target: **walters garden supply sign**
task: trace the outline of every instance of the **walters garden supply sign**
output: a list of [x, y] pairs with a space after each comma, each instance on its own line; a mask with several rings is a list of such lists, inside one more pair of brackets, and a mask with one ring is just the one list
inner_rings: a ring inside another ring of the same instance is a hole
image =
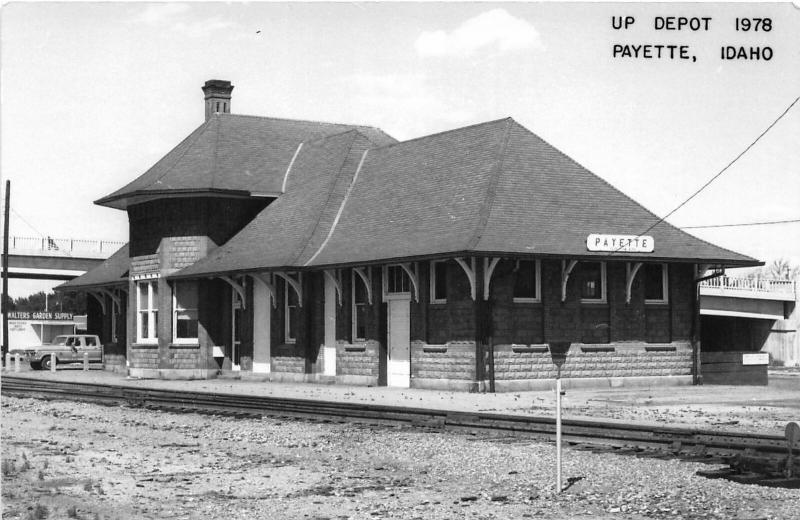
[[42, 311], [34, 312], [13, 311], [8, 313], [8, 320], [34, 320], [57, 321], [73, 321], [73, 313], [53, 312], [46, 312]]

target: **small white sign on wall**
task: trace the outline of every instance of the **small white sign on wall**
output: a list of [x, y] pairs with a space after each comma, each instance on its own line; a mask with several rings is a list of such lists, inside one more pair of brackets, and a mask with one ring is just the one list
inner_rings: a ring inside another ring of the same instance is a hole
[[623, 252], [652, 253], [654, 250], [654, 240], [652, 236], [642, 235], [620, 235], [598, 234], [589, 234], [586, 243], [588, 251], [609, 252]]
[[768, 365], [769, 361], [769, 353], [743, 353], [742, 356], [742, 365]]

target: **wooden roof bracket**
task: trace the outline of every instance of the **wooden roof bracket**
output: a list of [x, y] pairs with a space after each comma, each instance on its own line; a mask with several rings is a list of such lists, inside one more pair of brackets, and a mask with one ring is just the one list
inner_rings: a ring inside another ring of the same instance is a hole
[[371, 267], [366, 273], [364, 267], [354, 267], [353, 270], [363, 282], [365, 286], [366, 290], [368, 303], [371, 305], [373, 303], [372, 288], [371, 279], [372, 281], [372, 272]]
[[501, 259], [500, 257], [494, 257], [490, 259], [486, 256], [483, 260], [484, 266], [483, 273], [484, 277], [483, 292], [483, 300], [489, 300], [491, 278], [494, 270]]
[[112, 302], [112, 313], [115, 306], [117, 310], [118, 315], [121, 311], [121, 306], [120, 297], [116, 294], [104, 288], [98, 288], [98, 293], [107, 295], [111, 298]]
[[107, 313], [105, 301], [103, 297], [103, 293], [92, 291], [87, 291], [87, 294], [91, 296], [99, 303], [101, 307], [101, 311], [103, 315], [106, 315]]
[[269, 273], [252, 273], [249, 275], [253, 278], [254, 282], [259, 284], [266, 288], [270, 296], [273, 308], [277, 308], [277, 304], [276, 293], [273, 280]]
[[243, 285], [238, 283], [229, 276], [222, 275], [218, 277], [228, 283], [239, 295], [241, 299], [242, 303], [242, 309], [246, 309], [246, 293]]
[[457, 256], [454, 260], [459, 264], [466, 274], [470, 283], [472, 301], [476, 301], [476, 277], [475, 272], [476, 268], [475, 263], [475, 258], [473, 257], [470, 258], [470, 266], [467, 265], [463, 258]]
[[626, 304], [630, 304], [631, 296], [632, 284], [634, 280], [636, 275], [643, 264], [641, 262], [637, 262], [633, 264], [633, 268], [631, 268], [631, 263], [626, 261]]
[[562, 260], [561, 294], [561, 298], [562, 304], [566, 299], [566, 288], [569, 277], [572, 271], [579, 261], [575, 260], [571, 260], [568, 265], [566, 260]]
[[295, 292], [297, 296], [298, 300], [298, 306], [302, 308], [303, 304], [302, 291], [302, 273], [297, 273], [298, 279], [293, 278], [290, 274], [281, 271], [277, 271], [273, 274], [285, 280], [292, 288]]
[[417, 272], [417, 262], [414, 262], [414, 268], [412, 272], [411, 263], [403, 263], [399, 264], [403, 269], [409, 277], [412, 283], [414, 290], [414, 300], [419, 303], [419, 286]]
[[341, 278], [339, 269], [333, 270], [327, 269], [323, 271], [326, 278], [330, 279], [334, 285], [336, 293], [338, 300], [338, 305], [342, 307], [342, 289]]

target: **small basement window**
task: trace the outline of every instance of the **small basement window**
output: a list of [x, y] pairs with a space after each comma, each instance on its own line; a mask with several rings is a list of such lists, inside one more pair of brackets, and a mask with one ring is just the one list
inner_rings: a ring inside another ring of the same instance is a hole
[[645, 303], [658, 304], [668, 303], [668, 270], [666, 264], [661, 263], [657, 264], [643, 264], [645, 293]]
[[518, 260], [514, 269], [515, 278], [514, 283], [513, 301], [520, 303], [541, 301], [540, 280], [540, 260]]

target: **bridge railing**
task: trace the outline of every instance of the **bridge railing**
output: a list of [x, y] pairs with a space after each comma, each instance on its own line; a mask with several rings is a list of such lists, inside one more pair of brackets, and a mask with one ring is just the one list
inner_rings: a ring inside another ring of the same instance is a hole
[[44, 237], [13, 236], [9, 237], [9, 254], [21, 253], [51, 256], [73, 256], [108, 257], [125, 244], [121, 241]]
[[796, 282], [791, 280], [764, 279], [756, 278], [742, 278], [721, 276], [700, 282], [701, 291], [704, 288], [714, 289], [724, 292], [730, 292], [731, 295], [749, 293], [769, 294], [792, 295], [796, 295]]

